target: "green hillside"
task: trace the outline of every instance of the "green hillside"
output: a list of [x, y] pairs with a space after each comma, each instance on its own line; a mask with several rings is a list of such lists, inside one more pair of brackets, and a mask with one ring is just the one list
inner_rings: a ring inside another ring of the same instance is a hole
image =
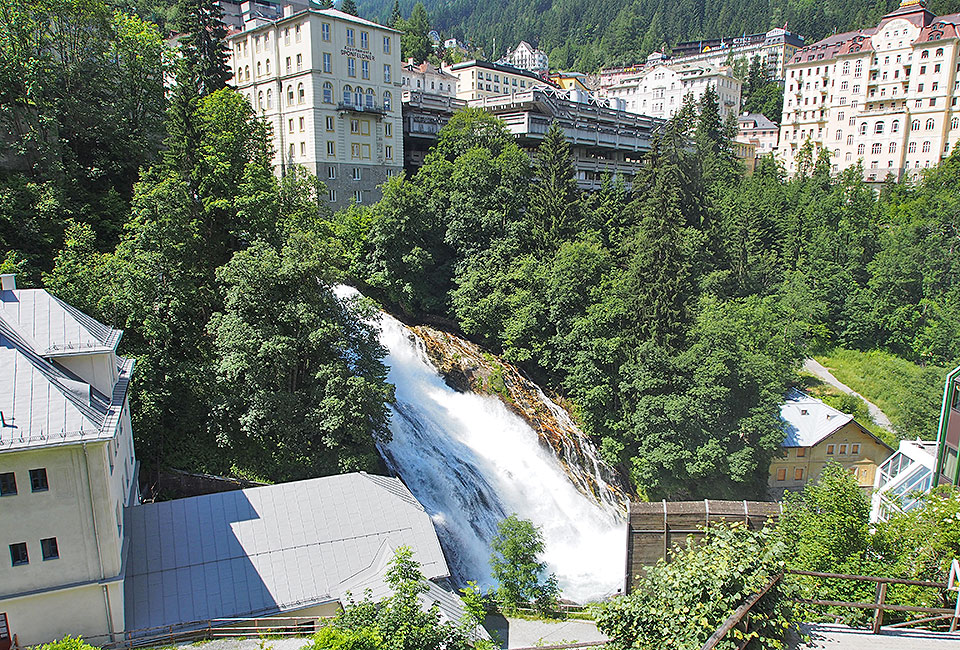
[[[549, 0], [424, 0], [434, 26], [446, 36], [454, 36], [482, 48], [489, 56], [498, 55], [522, 39], [535, 43], [549, 53], [552, 67], [592, 71], [603, 65], [629, 64], [641, 61], [653, 50], [687, 40], [762, 32], [785, 24], [812, 42], [837, 31], [876, 24], [881, 16], [898, 5], [898, 0], [740, 0], [718, 3], [704, 0]], [[362, 16], [387, 21], [394, 4], [393, 0], [356, 0]], [[944, 14], [960, 10], [960, 0], [931, 0], [928, 4], [935, 13]], [[409, 15], [415, 0], [402, 0], [400, 5], [403, 15]]]

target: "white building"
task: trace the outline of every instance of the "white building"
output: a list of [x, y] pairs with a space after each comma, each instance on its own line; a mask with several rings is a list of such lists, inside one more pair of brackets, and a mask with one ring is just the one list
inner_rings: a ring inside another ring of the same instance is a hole
[[267, 120], [272, 131], [276, 170], [280, 175], [293, 165], [301, 165], [317, 175], [329, 188], [328, 200], [335, 208], [354, 202], [368, 204], [380, 199], [379, 185], [402, 169], [400, 38], [397, 31], [334, 9], [294, 11], [285, 7], [285, 16], [273, 21], [257, 19], [246, 22], [243, 30], [228, 35], [229, 63], [234, 74], [229, 83], [248, 98], [257, 113]]
[[729, 68], [694, 64], [658, 64], [622, 77], [615, 83], [601, 91], [604, 96], [623, 100], [628, 111], [663, 119], [669, 119], [679, 110], [688, 95], [692, 95], [698, 101], [708, 87], [712, 87], [718, 95], [720, 113], [722, 120], [731, 114], [739, 114], [742, 82], [734, 76]]
[[22, 647], [42, 643], [70, 634], [107, 642], [125, 629], [123, 578], [129, 535], [124, 525], [124, 507], [140, 502], [127, 391], [135, 362], [116, 355], [122, 333], [93, 319], [41, 289], [16, 289], [14, 275], [0, 276], [0, 492], [0, 547], [10, 555], [0, 561], [0, 648], [16, 635]]
[[529, 71], [507, 65], [478, 60], [470, 60], [444, 68], [445, 72], [457, 77], [457, 98], [468, 101], [477, 99], [522, 93], [536, 86], [549, 85], [542, 78]]
[[546, 74], [549, 70], [549, 66], [548, 55], [525, 41], [521, 41], [516, 48], [507, 51], [506, 55], [496, 62], [504, 65], [508, 65], [538, 74]]
[[759, 156], [773, 154], [776, 150], [779, 138], [779, 126], [762, 114], [756, 113], [745, 113], [737, 118], [738, 130], [736, 141], [745, 144], [753, 145], [755, 156]]
[[835, 173], [863, 161], [865, 180], [880, 183], [889, 176], [898, 179], [938, 164], [960, 138], [960, 91], [958, 29], [960, 14], [936, 17], [918, 0], [904, 0], [898, 9], [884, 16], [876, 27], [834, 35], [799, 51], [788, 65], [779, 150], [789, 174], [798, 171], [797, 156], [806, 141], [811, 141], [814, 158], [824, 149], [829, 152]]
[[447, 72], [427, 62], [415, 64], [411, 58], [402, 65], [401, 80], [402, 90], [415, 92], [420, 91], [446, 97], [456, 97], [458, 77]]
[[918, 496], [930, 490], [932, 484], [936, 462], [937, 441], [918, 441], [904, 440], [900, 442], [898, 451], [893, 454], [880, 466], [875, 478], [875, 484], [871, 499], [871, 521], [885, 521], [895, 513], [908, 511], [919, 505]]
[[308, 0], [217, 0], [222, 16], [222, 20], [228, 28], [241, 29], [247, 21], [258, 19], [273, 20], [281, 18], [284, 14], [284, 7], [290, 6], [295, 11], [300, 11], [308, 8]]

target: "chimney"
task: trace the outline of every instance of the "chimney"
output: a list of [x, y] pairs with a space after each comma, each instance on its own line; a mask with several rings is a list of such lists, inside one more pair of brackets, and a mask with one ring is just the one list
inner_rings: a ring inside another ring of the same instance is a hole
[[16, 290], [16, 282], [15, 280], [16, 274], [11, 273], [0, 275], [0, 290], [5, 291], [11, 291]]

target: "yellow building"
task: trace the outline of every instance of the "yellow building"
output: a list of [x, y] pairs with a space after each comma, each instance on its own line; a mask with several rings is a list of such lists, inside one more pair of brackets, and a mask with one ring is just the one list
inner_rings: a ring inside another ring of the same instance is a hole
[[864, 490], [872, 490], [877, 469], [894, 450], [862, 426], [851, 416], [829, 406], [820, 400], [798, 391], [792, 391], [781, 408], [781, 418], [785, 424], [786, 437], [781, 445], [782, 455], [771, 462], [769, 484], [771, 495], [779, 499], [786, 490], [799, 490], [810, 481], [817, 479], [826, 464], [832, 461], [840, 463], [854, 475]]
[[549, 75], [548, 79], [561, 89], [568, 90], [572, 89], [590, 93], [591, 89], [586, 86], [584, 82], [586, 75], [574, 72], [556, 72]]

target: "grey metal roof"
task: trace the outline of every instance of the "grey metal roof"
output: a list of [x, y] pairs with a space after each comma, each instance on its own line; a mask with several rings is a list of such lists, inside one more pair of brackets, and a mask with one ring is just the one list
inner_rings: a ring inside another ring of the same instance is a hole
[[75, 354], [85, 354], [100, 351], [115, 351], [123, 332], [103, 324], [57, 298], [43, 289], [0, 290], [0, 315], [21, 334], [24, 340], [32, 344], [37, 353], [46, 357]]
[[853, 417], [829, 406], [820, 400], [794, 389], [792, 389], [781, 407], [781, 418], [785, 423], [786, 436], [781, 447], [811, 447], [854, 419]]
[[410, 546], [427, 579], [443, 578], [450, 574], [429, 516], [398, 479], [355, 473], [129, 507], [125, 516], [131, 543], [125, 582], [126, 627], [132, 630], [220, 618], [267, 615], [340, 599], [365, 571], [382, 561], [384, 547]]
[[[48, 358], [38, 351], [38, 346], [17, 327], [25, 321], [10, 322], [10, 311], [3, 308], [0, 312], [0, 412], [4, 416], [0, 428], [0, 452], [108, 438], [113, 436], [118, 425], [134, 365], [134, 361], [117, 357], [119, 379], [111, 396], [104, 395], [72, 373], [56, 363], [55, 356]], [[7, 291], [3, 294], [23, 293]]]

